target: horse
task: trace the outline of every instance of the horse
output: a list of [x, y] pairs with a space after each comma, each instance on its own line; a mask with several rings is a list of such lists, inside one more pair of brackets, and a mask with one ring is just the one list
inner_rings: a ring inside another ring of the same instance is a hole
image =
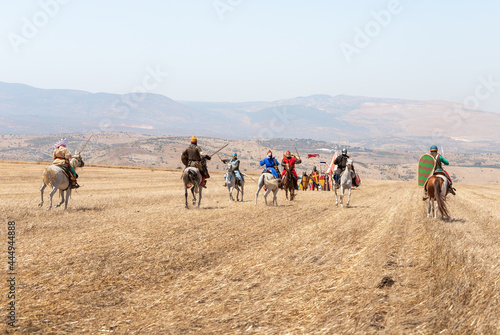
[[202, 191], [203, 187], [201, 185], [202, 180], [202, 176], [199, 169], [195, 167], [188, 167], [184, 169], [181, 178], [184, 182], [185, 196], [185, 208], [188, 209], [188, 203], [187, 199], [188, 195], [187, 189], [191, 187], [191, 192], [193, 196], [192, 204], [195, 205], [197, 200], [195, 194], [196, 191], [199, 195], [198, 200], [198, 207], [199, 209], [202, 197]]
[[241, 180], [237, 179], [235, 174], [232, 168], [232, 164], [228, 163], [226, 167], [227, 171], [225, 175], [225, 182], [228, 188], [229, 196], [229, 202], [234, 201], [234, 197], [232, 195], [233, 190], [236, 188], [237, 192], [236, 201], [239, 201], [240, 185], [241, 187], [241, 200], [243, 203], [244, 187], [244, 180]]
[[[352, 183], [352, 159], [348, 159], [347, 161], [346, 168], [340, 178], [340, 203], [342, 208], [343, 206], [343, 200], [344, 194], [346, 187], [348, 190], [348, 199], [345, 207], [349, 207], [351, 193]], [[335, 196], [335, 205], [338, 206], [337, 188], [335, 187], [334, 186]]]
[[307, 174], [303, 174], [305, 175], [302, 175], [302, 179], [301, 182], [303, 191], [306, 191], [307, 190], [309, 186], [309, 182], [310, 180], [308, 175]]
[[258, 188], [255, 197], [255, 205], [257, 205], [257, 199], [260, 189], [265, 185], [267, 189], [266, 193], [264, 195], [266, 205], [268, 205], [267, 200], [267, 196], [272, 190], [273, 194], [273, 205], [278, 206], [277, 199], [277, 193], [279, 189], [279, 185], [281, 181], [279, 178], [274, 178], [274, 176], [270, 173], [263, 173], [260, 177], [258, 181]]
[[285, 163], [284, 169], [285, 173], [283, 177], [284, 188], [286, 193], [286, 201], [288, 201], [288, 192], [290, 192], [290, 201], [293, 201], [295, 194], [295, 184], [292, 171], [289, 163]]
[[431, 211], [432, 209], [434, 219], [437, 218], [437, 211], [434, 203], [436, 200], [438, 209], [441, 214], [443, 220], [445, 217], [449, 218], [449, 213], [447, 207], [446, 200], [446, 196], [448, 192], [448, 179], [443, 175], [438, 174], [430, 177], [427, 182], [427, 188], [429, 197], [428, 210], [427, 217], [430, 217]]
[[[41, 195], [41, 201], [37, 206], [42, 207], [44, 202], [43, 197], [44, 191], [47, 185], [51, 185], [52, 189], [49, 195], [50, 199], [50, 203], [46, 210], [50, 210], [52, 207], [52, 200], [53, 196], [58, 189], [60, 193], [61, 202], [54, 206], [56, 207], [60, 207], [64, 201], [65, 203], [64, 211], [66, 210], [71, 193], [70, 179], [66, 175], [61, 167], [57, 165], [50, 165], [45, 168], [42, 174], [42, 185], [40, 189]], [[71, 167], [76, 171], [77, 168], [84, 166], [84, 162], [81, 157], [71, 158], [70, 163]], [[66, 192], [66, 196], [64, 198], [64, 192]]]

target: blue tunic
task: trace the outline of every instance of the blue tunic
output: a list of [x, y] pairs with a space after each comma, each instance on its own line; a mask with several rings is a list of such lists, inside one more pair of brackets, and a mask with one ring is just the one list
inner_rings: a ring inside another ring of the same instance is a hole
[[276, 179], [280, 177], [276, 169], [275, 170], [275, 166], [278, 166], [278, 161], [273, 157], [270, 158], [268, 157], [260, 161], [260, 165], [263, 166], [265, 165], [266, 167], [267, 168], [263, 170], [263, 173], [267, 171], [270, 171]]

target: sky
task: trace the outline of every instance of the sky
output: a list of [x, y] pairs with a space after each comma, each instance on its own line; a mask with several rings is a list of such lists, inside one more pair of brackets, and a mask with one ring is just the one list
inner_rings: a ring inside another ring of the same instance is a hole
[[339, 1], [335, 0], [154, 0], [132, 1], [61, 0], [15, 1], [0, 0], [0, 81], [25, 84], [41, 88], [73, 89], [92, 92], [125, 93], [142, 91], [161, 94], [178, 101], [269, 101], [318, 94], [338, 95], [342, 94], [372, 97], [453, 101], [493, 112], [500, 112], [500, 44], [497, 36], [500, 31], [500, 1], [484, 0], [479, 2], [442, 0]]

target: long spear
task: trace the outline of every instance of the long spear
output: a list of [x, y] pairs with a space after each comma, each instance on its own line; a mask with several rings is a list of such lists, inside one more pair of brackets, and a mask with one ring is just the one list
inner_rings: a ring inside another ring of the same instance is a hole
[[80, 155], [81, 154], [92, 137], [93, 135], [92, 133], [91, 135], [80, 152], [77, 154]]
[[211, 158], [211, 157], [219, 152], [227, 146], [230, 144], [228, 143], [221, 148], [215, 152], [208, 156]]

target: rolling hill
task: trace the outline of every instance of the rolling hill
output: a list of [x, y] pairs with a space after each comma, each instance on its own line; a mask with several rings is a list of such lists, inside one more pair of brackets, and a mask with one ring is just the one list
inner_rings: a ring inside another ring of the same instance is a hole
[[292, 138], [310, 138], [317, 140], [363, 146], [367, 148], [378, 148], [383, 144], [383, 149], [408, 150], [416, 143], [438, 142], [456, 152], [473, 150], [487, 152], [498, 152], [500, 145], [500, 114], [465, 108], [455, 103], [440, 101], [420, 101], [363, 97], [340, 95], [334, 97], [327, 95], [317, 95], [267, 102], [244, 102], [240, 103], [214, 102], [178, 102], [164, 96], [150, 93], [121, 95], [105, 93], [93, 93], [71, 90], [54, 90], [34, 88], [26, 85], [0, 82], [0, 134], [42, 134], [72, 132], [117, 131], [161, 135], [190, 135], [195, 131], [198, 135], [234, 139]]

